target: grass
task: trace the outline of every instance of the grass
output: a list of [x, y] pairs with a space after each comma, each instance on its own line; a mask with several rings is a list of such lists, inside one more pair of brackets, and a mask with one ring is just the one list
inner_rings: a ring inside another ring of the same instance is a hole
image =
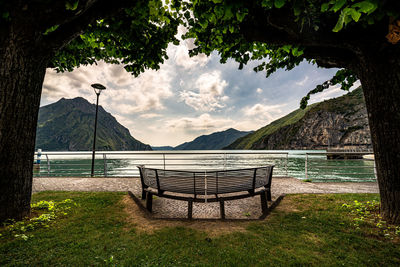
[[59, 201], [69, 198], [79, 205], [65, 217], [60, 218], [48, 228], [40, 228], [30, 233], [34, 235], [27, 240], [6, 238], [0, 239], [0, 266], [29, 265], [59, 265], [78, 266], [87, 265], [130, 266], [134, 265], [149, 266], [161, 265], [166, 266], [200, 265], [223, 266], [314, 265], [335, 266], [339, 265], [352, 266], [395, 266], [400, 264], [400, 244], [395, 240], [385, 239], [366, 223], [357, 228], [353, 226], [354, 215], [341, 206], [345, 203], [379, 200], [378, 194], [308, 195], [288, 195], [282, 202], [264, 221], [246, 223], [246, 231], [237, 231], [225, 232], [219, 235], [211, 235], [206, 231], [183, 226], [162, 228], [154, 231], [140, 231], [134, 221], [128, 220], [123, 200], [125, 193], [112, 193], [44, 192], [33, 195], [33, 201], [46, 200]]

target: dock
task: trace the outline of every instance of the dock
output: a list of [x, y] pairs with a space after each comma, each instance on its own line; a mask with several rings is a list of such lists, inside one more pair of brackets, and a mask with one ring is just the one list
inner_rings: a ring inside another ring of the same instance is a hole
[[326, 156], [327, 154], [327, 159], [332, 159], [330, 160], [337, 159], [363, 159], [363, 156], [367, 155], [374, 154], [373, 150], [371, 149], [358, 150], [350, 149], [327, 149]]

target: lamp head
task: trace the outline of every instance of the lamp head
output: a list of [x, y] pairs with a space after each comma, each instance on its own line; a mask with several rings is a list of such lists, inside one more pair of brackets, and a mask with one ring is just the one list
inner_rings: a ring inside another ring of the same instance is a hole
[[101, 84], [97, 83], [90, 85], [93, 87], [96, 94], [100, 94], [102, 90], [104, 90], [107, 88]]

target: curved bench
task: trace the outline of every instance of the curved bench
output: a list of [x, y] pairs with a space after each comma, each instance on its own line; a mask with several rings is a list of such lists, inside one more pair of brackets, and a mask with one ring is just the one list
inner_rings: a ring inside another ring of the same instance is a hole
[[230, 170], [220, 170], [204, 171], [168, 170], [153, 168], [147, 168], [140, 164], [139, 168], [142, 187], [142, 199], [146, 199], [146, 206], [147, 210], [152, 211], [152, 195], [179, 200], [188, 201], [188, 218], [192, 218], [193, 202], [220, 202], [220, 210], [221, 218], [224, 219], [225, 215], [224, 201], [251, 197], [257, 195], [261, 195], [261, 205], [263, 214], [266, 214], [268, 207], [267, 201], [271, 201], [271, 184], [273, 165], [261, 167]]

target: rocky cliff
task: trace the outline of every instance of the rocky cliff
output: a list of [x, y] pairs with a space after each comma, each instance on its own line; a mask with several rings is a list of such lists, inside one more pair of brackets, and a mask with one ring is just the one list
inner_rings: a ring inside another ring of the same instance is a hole
[[[80, 97], [72, 99], [61, 99], [55, 103], [40, 108], [37, 128], [36, 141], [36, 148], [40, 148], [48, 151], [88, 151], [92, 150], [94, 128], [95, 106], [83, 98]], [[151, 150], [150, 146], [142, 143], [131, 136], [129, 130], [123, 126], [109, 113], [99, 105], [97, 132], [96, 150]]]
[[371, 141], [368, 123], [367, 113], [361, 87], [343, 96], [317, 103], [310, 106], [305, 110], [297, 110], [282, 118], [252, 133], [237, 140], [225, 149], [314, 149], [339, 148], [352, 148], [359, 147], [366, 148], [371, 147]]

